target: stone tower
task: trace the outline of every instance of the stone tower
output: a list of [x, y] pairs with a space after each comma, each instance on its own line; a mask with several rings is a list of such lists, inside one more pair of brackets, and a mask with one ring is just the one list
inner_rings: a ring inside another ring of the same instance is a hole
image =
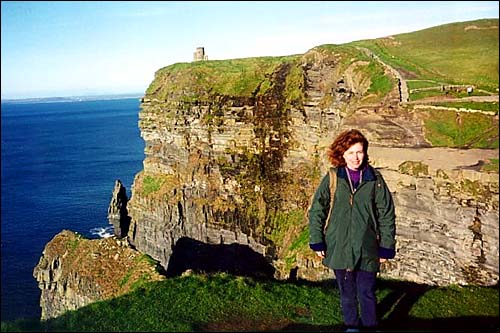
[[208, 56], [205, 54], [204, 47], [197, 47], [195, 52], [193, 54], [193, 61], [195, 61], [208, 60]]

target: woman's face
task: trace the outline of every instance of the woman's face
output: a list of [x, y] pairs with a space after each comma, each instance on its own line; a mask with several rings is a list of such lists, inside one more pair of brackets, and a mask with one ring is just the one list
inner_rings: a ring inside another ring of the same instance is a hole
[[357, 143], [353, 145], [350, 148], [344, 152], [343, 157], [346, 163], [348, 168], [352, 170], [356, 170], [360, 167], [363, 162], [364, 158], [364, 152], [362, 143]]

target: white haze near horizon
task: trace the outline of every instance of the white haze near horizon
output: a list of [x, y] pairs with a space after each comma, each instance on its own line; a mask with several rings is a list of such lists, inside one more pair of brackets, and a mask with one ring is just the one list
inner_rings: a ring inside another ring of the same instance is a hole
[[47, 1], [33, 2], [1, 1], [1, 98], [6, 99], [35, 98], [122, 94], [143, 94], [160, 68], [179, 62], [191, 62], [196, 47], [204, 47], [210, 60], [301, 54], [316, 46], [324, 44], [341, 44], [357, 40], [379, 38], [384, 36], [416, 31], [443, 24], [487, 18], [498, 18], [499, 3], [495, 1], [451, 1], [447, 2], [435, 1], [365, 1], [357, 2], [349, 1], [331, 2], [311, 1], [255, 2], [241, 1], [229, 2], [207, 1], [196, 2], [158, 1], [89, 1]]

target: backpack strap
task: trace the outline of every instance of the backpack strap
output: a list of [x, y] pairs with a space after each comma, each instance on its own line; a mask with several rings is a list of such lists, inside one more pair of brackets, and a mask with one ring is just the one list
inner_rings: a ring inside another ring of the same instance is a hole
[[324, 230], [325, 232], [329, 223], [333, 209], [334, 203], [335, 194], [337, 185], [337, 169], [333, 167], [330, 167], [329, 172], [330, 179], [329, 183], [330, 195], [330, 206], [328, 215], [325, 223]]

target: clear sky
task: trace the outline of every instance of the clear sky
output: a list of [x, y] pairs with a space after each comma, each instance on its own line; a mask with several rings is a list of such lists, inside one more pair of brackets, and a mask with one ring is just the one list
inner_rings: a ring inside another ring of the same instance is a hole
[[377, 38], [389, 35], [415, 31], [447, 23], [499, 17], [499, 1], [414, 1], [371, 1], [365, 2], [293, 1], [236, 1], [228, 2], [196, 1], [192, 2], [180, 1], [1, 1], [1, 99], [129, 93], [144, 93], [158, 69], [179, 62], [191, 62], [196, 47], [204, 47], [209, 60], [300, 54], [316, 46], [324, 44], [340, 44], [356, 40]]

